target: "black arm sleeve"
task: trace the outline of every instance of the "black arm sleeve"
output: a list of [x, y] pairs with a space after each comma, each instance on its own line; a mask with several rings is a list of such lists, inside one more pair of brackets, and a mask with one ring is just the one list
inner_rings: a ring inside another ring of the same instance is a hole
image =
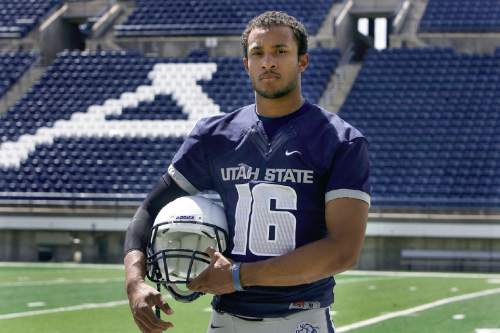
[[146, 249], [155, 217], [165, 205], [179, 197], [189, 195], [189, 194], [180, 188], [171, 178], [168, 174], [164, 174], [145, 199], [141, 205], [137, 210], [131, 222], [128, 227], [126, 234], [124, 246], [124, 255], [133, 250], [139, 250], [146, 254]]

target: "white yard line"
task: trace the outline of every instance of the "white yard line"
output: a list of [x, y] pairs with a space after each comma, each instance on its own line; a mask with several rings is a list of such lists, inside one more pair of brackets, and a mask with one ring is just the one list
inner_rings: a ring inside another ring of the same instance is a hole
[[32, 262], [34, 263], [28, 262], [0, 262], [0, 267], [29, 267], [52, 268], [82, 268], [87, 269], [85, 268], [106, 269], [118, 269], [123, 270], [124, 268], [123, 264], [98, 264], [76, 263], [46, 263]]
[[337, 285], [342, 285], [355, 283], [359, 283], [377, 281], [384, 281], [404, 278], [405, 277], [395, 276], [389, 276], [385, 277], [379, 277], [359, 278], [347, 278], [335, 280]]
[[71, 284], [90, 284], [99, 283], [120, 282], [124, 282], [124, 277], [122, 278], [99, 278], [77, 279], [69, 279], [61, 278], [53, 280], [39, 281], [29, 281], [6, 282], [0, 283], [0, 288], [5, 287], [33, 286], [46, 286], [50, 285]]
[[398, 277], [428, 277], [451, 278], [500, 278], [500, 274], [480, 273], [473, 273], [435, 272], [424, 272], [384, 271], [363, 271], [347, 271], [341, 274], [343, 275], [366, 276], [375, 276]]
[[109, 308], [123, 305], [128, 304], [128, 300], [117, 301], [104, 303], [92, 303], [82, 304], [74, 306], [63, 307], [43, 310], [30, 311], [14, 313], [0, 315], [0, 320], [11, 319], [39, 315], [71, 311], [75, 311], [91, 309], [100, 308]]
[[410, 315], [412, 314], [448, 304], [491, 295], [500, 293], [500, 288], [495, 288], [481, 291], [448, 298], [441, 299], [433, 302], [421, 305], [411, 308], [404, 310], [389, 313], [358, 322], [348, 325], [337, 328], [336, 332], [340, 333], [342, 332], [346, 332], [363, 327], [379, 323], [386, 320], [392, 319], [398, 317]]

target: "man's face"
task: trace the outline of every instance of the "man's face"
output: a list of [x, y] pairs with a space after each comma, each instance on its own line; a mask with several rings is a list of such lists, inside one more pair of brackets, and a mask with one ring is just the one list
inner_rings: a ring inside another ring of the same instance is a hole
[[287, 95], [296, 89], [300, 81], [300, 74], [307, 68], [308, 58], [307, 54], [298, 57], [298, 46], [293, 34], [292, 29], [286, 26], [274, 26], [269, 29], [261, 28], [256, 28], [252, 30], [248, 38], [248, 43], [247, 58], [243, 59], [245, 68], [251, 80], [253, 88], [260, 96], [270, 99], [276, 99]]

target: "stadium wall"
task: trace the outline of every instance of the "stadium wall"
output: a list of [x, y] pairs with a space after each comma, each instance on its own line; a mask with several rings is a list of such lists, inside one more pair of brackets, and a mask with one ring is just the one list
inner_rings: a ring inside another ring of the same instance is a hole
[[0, 217], [0, 261], [46, 261], [61, 262], [74, 261], [75, 252], [81, 252], [81, 262], [122, 263], [122, 257], [125, 232], [135, 208], [119, 206], [111, 207], [81, 207], [77, 208], [65, 207], [46, 207], [31, 208], [31, 212], [24, 207], [4, 207]]
[[[65, 262], [80, 261], [90, 263], [121, 263], [123, 258], [123, 250], [124, 232], [84, 231], [61, 231], [39, 230], [3, 230], [0, 234], [0, 261], [52, 262]], [[75, 257], [77, 251], [81, 253], [80, 259]]]
[[418, 34], [419, 39], [430, 46], [445, 47], [450, 47], [459, 52], [468, 53], [493, 54], [500, 44], [500, 33], [422, 33]]
[[[500, 253], [500, 217], [496, 216], [438, 215], [425, 217], [405, 214], [382, 215], [378, 213], [370, 213], [365, 243], [357, 268], [368, 270], [426, 270], [449, 271], [500, 271], [500, 257], [494, 260], [470, 261], [466, 262], [454, 259], [438, 261], [434, 260], [420, 261], [420, 265], [408, 265], [401, 256], [403, 250], [411, 249], [415, 250], [456, 251], [472, 252], [477, 251]], [[81, 251], [81, 261], [91, 263], [122, 263], [122, 248], [126, 229], [133, 213], [132, 207], [121, 208], [121, 213], [110, 214], [48, 214], [44, 213], [30, 214], [0, 214], [0, 261], [44, 261], [61, 262], [74, 261], [75, 252]]]
[[417, 260], [413, 260], [405, 259], [402, 255], [402, 250], [415, 250], [420, 249], [450, 252], [450, 251], [474, 253], [479, 251], [487, 253], [495, 253], [500, 251], [500, 240], [496, 239], [476, 239], [468, 238], [458, 239], [439, 237], [433, 238], [411, 237], [386, 237], [367, 237], [363, 249], [358, 265], [358, 269], [371, 270], [402, 270], [451, 271], [490, 272], [500, 272], [500, 260], [490, 260], [485, 258], [484, 260], [475, 259], [471, 260], [447, 258], [448, 259], [434, 259], [430, 258]]
[[122, 37], [116, 39], [116, 44], [125, 49], [134, 50], [138, 50], [142, 53], [148, 55], [168, 57], [186, 57], [193, 49], [207, 48], [210, 56], [241, 56], [240, 36], [206, 37], [186, 37]]

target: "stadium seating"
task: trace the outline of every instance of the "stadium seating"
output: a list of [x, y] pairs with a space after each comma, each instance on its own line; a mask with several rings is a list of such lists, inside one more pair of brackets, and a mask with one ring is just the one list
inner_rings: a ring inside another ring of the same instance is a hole
[[20, 78], [29, 68], [33, 64], [37, 58], [37, 55], [28, 53], [14, 52], [9, 53], [0, 53], [0, 98], [9, 90], [11, 86], [17, 82]]
[[184, 1], [166, 0], [162, 1], [150, 0], [138, 0], [134, 11], [123, 24], [116, 27], [117, 36], [179, 35], [240, 35], [250, 19], [267, 10], [282, 10], [301, 19], [311, 35], [315, 35], [319, 29], [335, 0], [321, 0], [310, 2], [287, 0], [259, 0], [255, 1], [233, 0], [216, 0]]
[[420, 24], [419, 31], [422, 32], [500, 32], [500, 3], [496, 0], [429, 0], [426, 10]]
[[[94, 53], [66, 52], [61, 54], [28, 93], [0, 118], [0, 199], [75, 198], [96, 200], [141, 198], [151, 185], [165, 171], [173, 155], [198, 118], [221, 112], [229, 112], [254, 100], [252, 89], [239, 57], [210, 58], [203, 52], [195, 52], [185, 59], [149, 58], [133, 52], [102, 52]], [[313, 62], [303, 77], [304, 96], [316, 104], [335, 70], [339, 56], [338, 50], [316, 49], [309, 52]]]
[[21, 38], [27, 35], [34, 27], [38, 25], [47, 14], [56, 7], [61, 5], [64, 2], [60, 0], [40, 0], [20, 1], [0, 0], [0, 38]]
[[459, 208], [484, 207], [499, 207], [500, 201], [500, 101], [498, 94], [500, 87], [500, 54], [493, 56], [483, 55], [459, 54], [450, 49], [425, 48], [421, 49], [391, 49], [383, 51], [370, 51], [348, 97], [339, 114], [346, 120], [361, 129], [371, 142], [373, 200], [374, 206], [393, 207]]

